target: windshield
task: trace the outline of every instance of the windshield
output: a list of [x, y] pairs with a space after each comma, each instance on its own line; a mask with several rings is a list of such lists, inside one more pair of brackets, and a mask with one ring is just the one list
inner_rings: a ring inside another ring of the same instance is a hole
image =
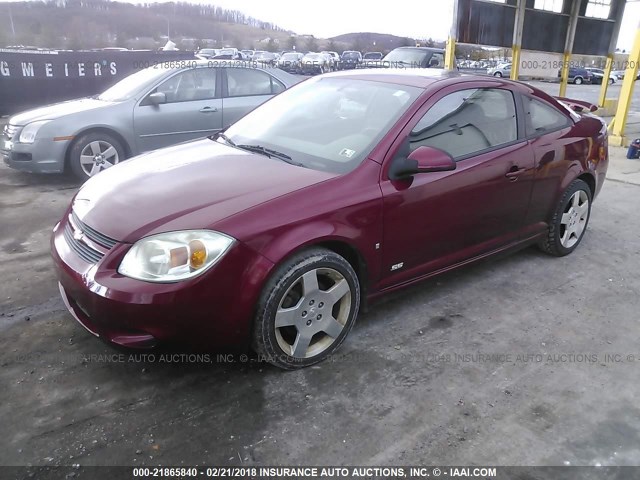
[[299, 163], [308, 168], [336, 173], [346, 173], [357, 167], [422, 91], [418, 88], [361, 80], [316, 77], [308, 80], [280, 94], [242, 118], [225, 132], [227, 137], [238, 145], [261, 146], [288, 155], [293, 162]]
[[97, 99], [105, 101], [114, 102], [127, 100], [135, 96], [136, 94], [150, 85], [166, 74], [170, 69], [161, 68], [156, 66], [139, 71], [126, 77], [96, 97]]
[[366, 53], [363, 58], [366, 59], [380, 59], [382, 58], [382, 54], [378, 53]]
[[281, 59], [284, 60], [296, 60], [299, 56], [298, 54], [292, 53], [287, 53], [283, 55], [282, 55]]
[[342, 58], [347, 59], [357, 59], [359, 55], [358, 54], [357, 52], [344, 52], [342, 56]]
[[384, 57], [383, 61], [411, 64], [418, 66], [422, 65], [426, 57], [429, 52], [428, 51], [409, 49], [397, 49], [392, 51]]

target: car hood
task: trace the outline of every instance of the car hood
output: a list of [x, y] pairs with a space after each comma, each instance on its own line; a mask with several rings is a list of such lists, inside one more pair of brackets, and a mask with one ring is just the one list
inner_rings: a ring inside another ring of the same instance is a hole
[[31, 122], [42, 120], [52, 120], [67, 115], [103, 107], [113, 103], [91, 98], [83, 98], [59, 103], [46, 106], [22, 112], [11, 117], [9, 121], [12, 125], [16, 125], [23, 126]]
[[329, 179], [337, 175], [291, 165], [276, 159], [230, 147], [207, 139], [203, 139], [163, 149], [139, 156], [104, 171], [87, 181], [74, 199], [74, 211], [84, 223], [103, 234], [121, 242], [132, 243], [147, 235], [169, 231], [188, 229], [215, 229], [216, 223], [230, 216], [278, 197]]

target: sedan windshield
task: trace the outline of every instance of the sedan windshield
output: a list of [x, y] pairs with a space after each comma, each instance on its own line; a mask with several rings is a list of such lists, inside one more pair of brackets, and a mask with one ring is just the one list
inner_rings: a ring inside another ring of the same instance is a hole
[[115, 102], [127, 100], [133, 97], [142, 90], [145, 89], [166, 74], [170, 70], [165, 68], [155, 67], [150, 67], [128, 76], [123, 79], [96, 97], [97, 99], [110, 102]]
[[417, 88], [362, 80], [317, 77], [306, 81], [284, 92], [250, 113], [225, 131], [227, 139], [217, 140], [256, 151], [258, 147], [283, 154], [293, 163], [309, 168], [336, 173], [346, 173], [357, 167], [399, 118], [416, 99], [422, 90]]

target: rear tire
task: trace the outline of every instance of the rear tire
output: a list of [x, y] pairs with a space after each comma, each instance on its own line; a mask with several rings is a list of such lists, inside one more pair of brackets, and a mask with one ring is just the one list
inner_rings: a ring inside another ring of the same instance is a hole
[[581, 85], [583, 82], [582, 78], [580, 77], [575, 77], [573, 83], [576, 85]]
[[494, 75], [496, 77], [501, 77], [503, 76], [501, 72], [495, 72]]
[[353, 327], [358, 313], [360, 300], [360, 287], [357, 275], [351, 266], [343, 257], [327, 249], [316, 248], [301, 252], [283, 263], [275, 272], [264, 288], [258, 303], [253, 332], [253, 348], [263, 359], [276, 366], [288, 370], [302, 368], [320, 362], [337, 350]]
[[591, 190], [587, 183], [577, 178], [569, 186], [561, 197], [549, 225], [547, 235], [539, 244], [540, 249], [551, 255], [560, 257], [567, 255], [574, 251], [580, 243], [586, 231], [590, 215], [592, 196]]

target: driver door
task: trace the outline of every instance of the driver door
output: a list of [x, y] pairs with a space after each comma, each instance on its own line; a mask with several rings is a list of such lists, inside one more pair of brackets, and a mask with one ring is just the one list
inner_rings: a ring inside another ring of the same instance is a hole
[[134, 129], [139, 153], [149, 151], [186, 141], [214, 134], [222, 129], [222, 102], [218, 68], [201, 67], [196, 69], [191, 68], [182, 71], [165, 80], [148, 94], [160, 92], [165, 94], [166, 103], [153, 104], [147, 95], [134, 109]]
[[509, 89], [486, 88], [461, 88], [456, 86], [429, 100], [407, 126], [398, 140], [398, 147], [386, 161], [387, 166], [399, 155], [405, 156], [420, 146], [428, 146], [445, 151], [456, 160], [456, 170], [446, 172], [417, 174], [400, 180], [384, 179], [380, 182], [384, 201], [383, 272], [382, 288], [443, 269], [517, 241], [522, 236], [533, 184], [534, 166], [533, 152], [524, 136], [522, 118], [516, 115], [517, 107], [513, 93]]

